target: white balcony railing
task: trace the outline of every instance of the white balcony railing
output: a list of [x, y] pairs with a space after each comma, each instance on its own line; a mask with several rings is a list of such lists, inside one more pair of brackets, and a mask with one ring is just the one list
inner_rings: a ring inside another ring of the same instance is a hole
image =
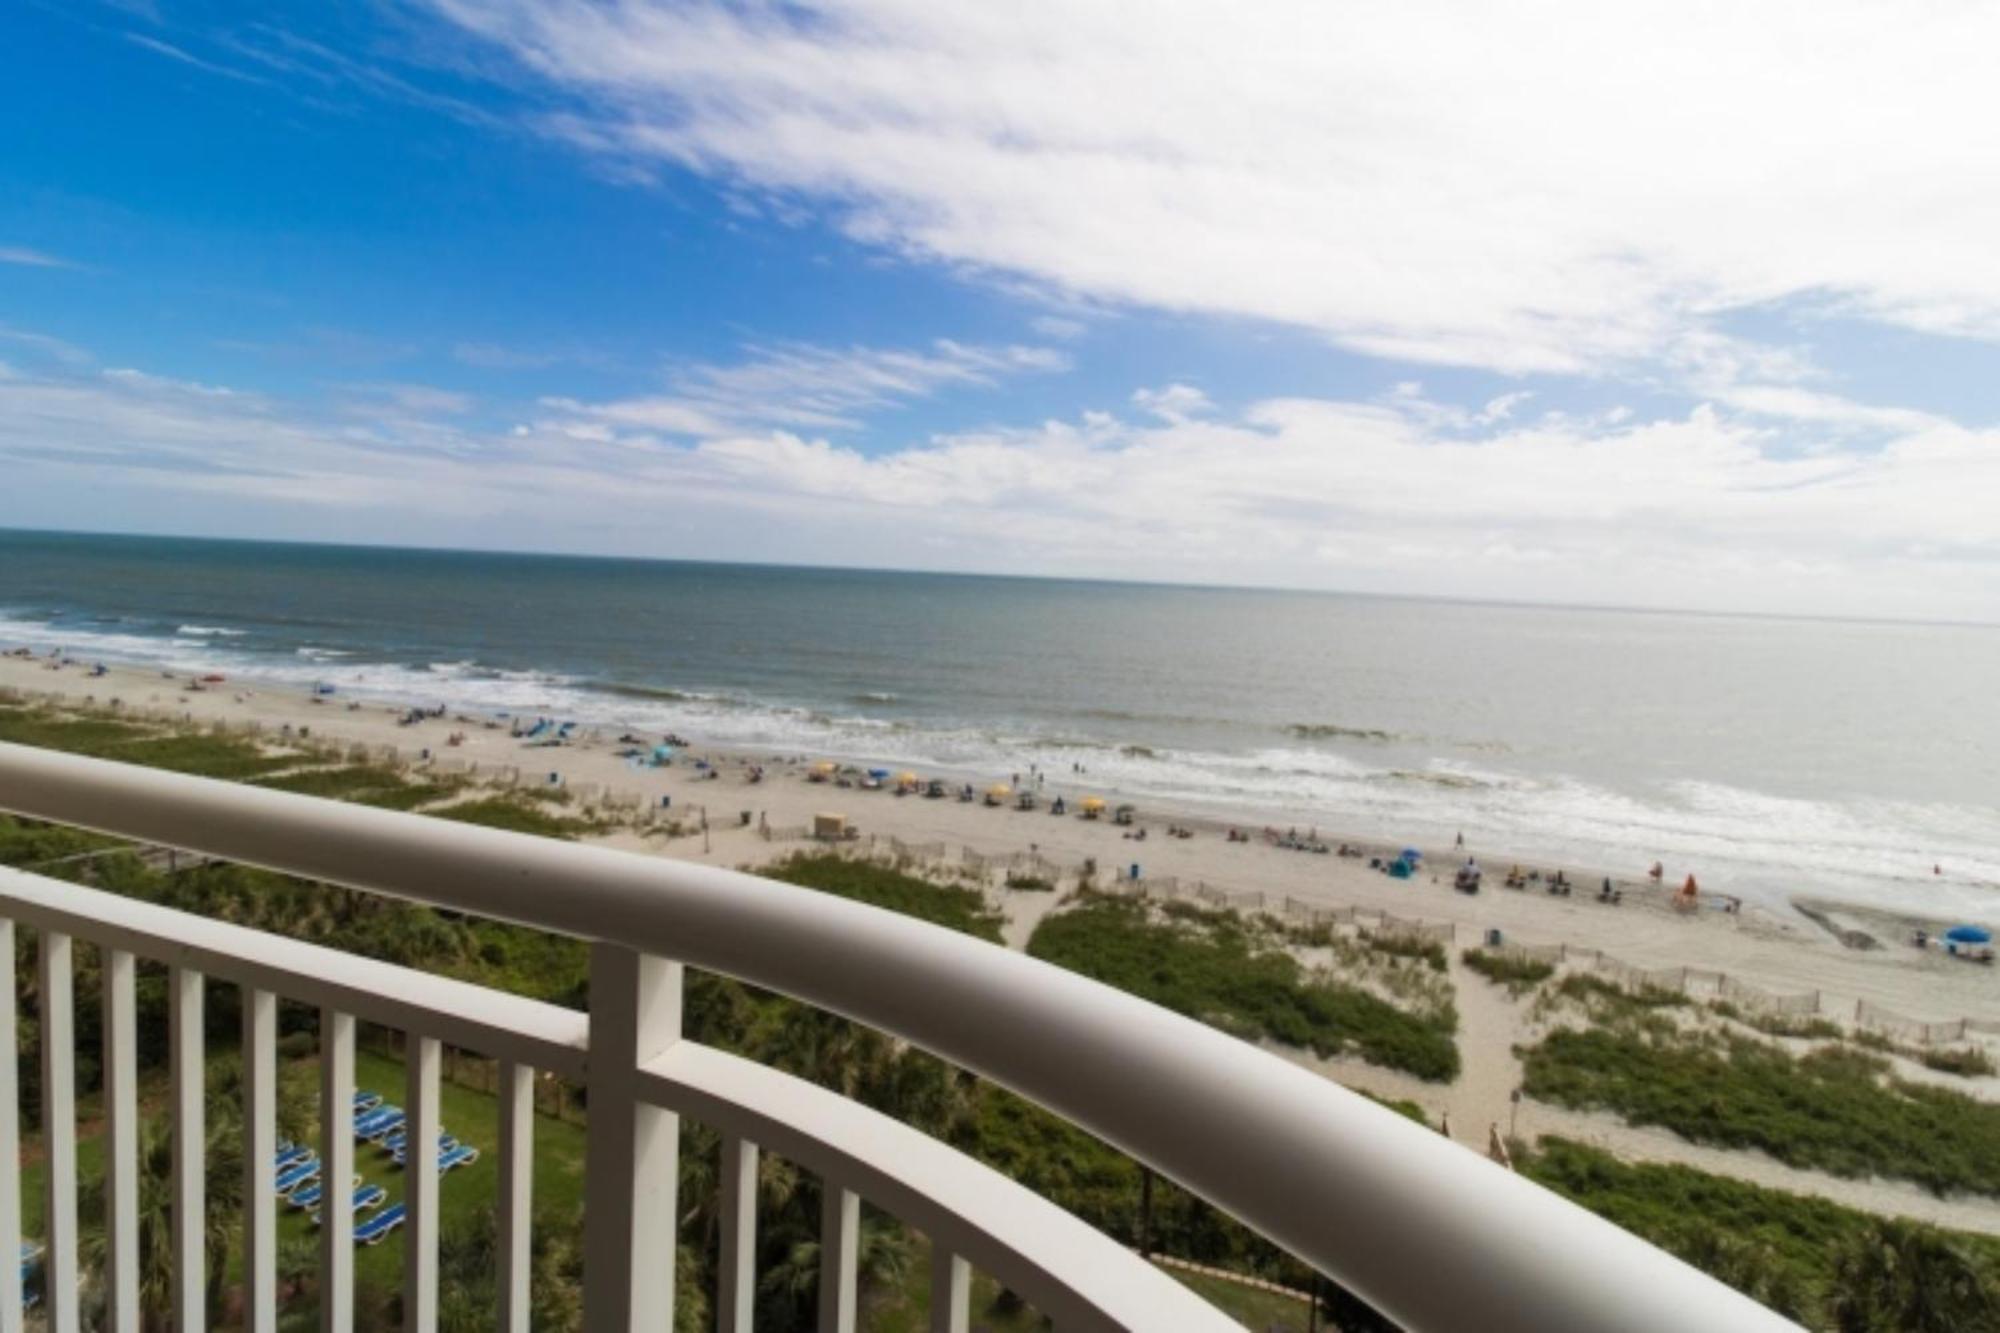
[[[46, 1197], [45, 1314], [56, 1333], [77, 1329], [79, 1274], [70, 941], [84, 938], [103, 949], [108, 1327], [138, 1327], [134, 959], [168, 963], [174, 1141], [172, 1325], [204, 1328], [201, 985], [209, 977], [243, 988], [246, 1328], [275, 1329], [274, 1103], [276, 997], [319, 1006], [324, 1179], [350, 1176], [355, 1021], [408, 1033], [408, 1142], [430, 1144], [438, 1131], [440, 1042], [501, 1061], [499, 1329], [526, 1330], [533, 1078], [541, 1070], [589, 1086], [584, 1295], [587, 1328], [665, 1330], [671, 1322], [679, 1115], [714, 1125], [723, 1140], [719, 1329], [750, 1329], [757, 1153], [771, 1150], [824, 1178], [820, 1328], [849, 1331], [855, 1323], [858, 1198], [865, 1197], [931, 1238], [934, 1330], [965, 1330], [969, 1265], [991, 1272], [1064, 1329], [1194, 1330], [1235, 1327], [1182, 1285], [1069, 1214], [946, 1145], [821, 1088], [680, 1036], [681, 968], [692, 964], [786, 994], [907, 1040], [1053, 1110], [1215, 1204], [1416, 1330], [1789, 1329], [1765, 1308], [1577, 1207], [1326, 1080], [1195, 1022], [1019, 954], [890, 913], [747, 875], [0, 744], [0, 809], [577, 937], [591, 943], [589, 1014], [561, 1008], [17, 871], [0, 871], [0, 1031], [15, 1030], [14, 926], [38, 931]], [[405, 1325], [429, 1330], [436, 1320], [437, 1176], [408, 1172]], [[352, 1224], [345, 1208], [327, 1207], [320, 1241], [322, 1327], [351, 1328]], [[16, 1065], [0, 1059], [0, 1164], [20, 1160]], [[18, 1172], [0, 1185], [0, 1256], [21, 1240]], [[0, 1333], [23, 1326], [20, 1271], [0, 1262]]]

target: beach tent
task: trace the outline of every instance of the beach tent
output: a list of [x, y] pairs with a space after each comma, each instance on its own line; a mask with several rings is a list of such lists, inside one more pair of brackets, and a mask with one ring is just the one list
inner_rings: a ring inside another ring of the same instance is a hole
[[1992, 933], [1984, 928], [1971, 925], [1957, 925], [1948, 929], [1944, 934], [1944, 940], [1954, 943], [1977, 945], [1989, 944], [1992, 940]]
[[1389, 863], [1388, 872], [1393, 878], [1402, 879], [1407, 879], [1411, 877], [1413, 869], [1413, 862], [1403, 859], [1398, 859]]
[[667, 745], [655, 745], [652, 750], [651, 761], [653, 766], [661, 766], [670, 762], [675, 753], [674, 747]]

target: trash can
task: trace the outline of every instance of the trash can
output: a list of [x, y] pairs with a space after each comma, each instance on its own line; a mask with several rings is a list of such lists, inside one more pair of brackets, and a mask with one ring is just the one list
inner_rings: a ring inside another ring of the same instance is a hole
[[1501, 946], [1503, 942], [1503, 932], [1498, 928], [1489, 928], [1486, 932], [1485, 938], [1487, 946], [1496, 948]]

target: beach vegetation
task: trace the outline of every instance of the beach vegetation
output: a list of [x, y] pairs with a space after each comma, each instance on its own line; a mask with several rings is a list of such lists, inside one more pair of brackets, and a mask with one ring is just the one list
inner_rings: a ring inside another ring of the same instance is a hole
[[1443, 944], [1435, 940], [1423, 939], [1412, 935], [1391, 933], [1385, 934], [1363, 931], [1359, 938], [1370, 951], [1391, 957], [1419, 960], [1435, 972], [1442, 973], [1448, 971], [1448, 960]]
[[1572, 972], [1559, 982], [1556, 989], [1561, 998], [1577, 1001], [1596, 1014], [1613, 1020], [1659, 1010], [1692, 1007], [1693, 1001], [1680, 992], [1652, 986], [1627, 987], [1590, 973]]
[[1991, 1056], [1981, 1048], [1968, 1046], [1959, 1048], [1935, 1048], [1923, 1050], [1918, 1058], [1926, 1068], [1967, 1078], [1992, 1076], [1998, 1071]]
[[1469, 968], [1485, 977], [1494, 984], [1504, 986], [1515, 998], [1526, 993], [1550, 978], [1556, 970], [1552, 964], [1519, 956], [1473, 948], [1462, 951], [1461, 960]]
[[1809, 1327], [1856, 1333], [1891, 1333], [1895, 1330], [1992, 1328], [2000, 1305], [2000, 1239], [1887, 1220], [1837, 1204], [1678, 1165], [1627, 1163], [1595, 1147], [1558, 1137], [1544, 1137], [1534, 1148], [1517, 1147], [1513, 1159], [1519, 1172]]
[[800, 852], [760, 870], [766, 877], [852, 899], [940, 925], [994, 943], [1001, 943], [1005, 916], [987, 904], [982, 894], [972, 888], [934, 883], [901, 869], [834, 853]]
[[1881, 1057], [1835, 1045], [1794, 1056], [1768, 1042], [1736, 1036], [1650, 1032], [1629, 1028], [1556, 1031], [1524, 1053], [1524, 1091], [1536, 1099], [1581, 1110], [1611, 1110], [1635, 1125], [1659, 1125], [1693, 1142], [1762, 1151], [1787, 1165], [1849, 1177], [1882, 1176], [1914, 1181], [1940, 1195], [1963, 1192], [2000, 1196], [2000, 1107], [1956, 1091], [1895, 1079]]
[[1053, 892], [1056, 886], [1050, 879], [1030, 874], [1009, 873], [1006, 877], [1004, 883], [1007, 889], [1018, 891], [1045, 892]]
[[482, 797], [429, 812], [433, 817], [559, 840], [573, 840], [604, 831], [605, 826], [590, 820], [551, 814], [508, 793]]
[[1208, 911], [1173, 902], [1156, 914], [1139, 902], [1093, 895], [1041, 921], [1028, 945], [1029, 953], [1250, 1040], [1265, 1039], [1313, 1051], [1323, 1057], [1349, 1054], [1432, 1081], [1449, 1082], [1461, 1066], [1455, 1042], [1456, 1014], [1449, 1006], [1408, 1013], [1368, 990], [1324, 973], [1309, 973], [1290, 953], [1235, 913]]

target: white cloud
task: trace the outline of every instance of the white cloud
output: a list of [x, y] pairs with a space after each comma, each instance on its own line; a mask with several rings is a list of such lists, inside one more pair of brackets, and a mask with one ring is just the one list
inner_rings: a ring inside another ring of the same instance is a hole
[[1045, 337], [1063, 340], [1072, 340], [1082, 336], [1089, 328], [1083, 321], [1062, 316], [1044, 315], [1030, 320], [1030, 327], [1037, 333]]
[[2000, 620], [2000, 536], [1990, 501], [2000, 490], [2000, 435], [1911, 417], [1862, 446], [1833, 436], [1796, 448], [1807, 422], [1710, 405], [1667, 419], [1542, 417], [1529, 423], [1452, 415], [1415, 387], [1370, 403], [1318, 398], [1269, 398], [1238, 414], [1133, 412], [942, 436], [870, 453], [801, 430], [657, 417], [635, 403], [550, 407], [548, 421], [490, 432], [459, 418], [413, 418], [387, 398], [379, 415], [319, 417], [266, 397], [142, 373], [18, 372], [0, 382], [0, 523], [100, 514], [114, 501], [162, 517], [209, 513], [211, 530], [242, 535], [547, 545], [638, 554], [881, 563], [1004, 572], [1278, 584], [1527, 599]]
[[739, 363], [685, 365], [670, 372], [670, 393], [589, 405], [565, 398], [545, 399], [543, 405], [572, 415], [674, 435], [715, 436], [761, 425], [813, 430], [851, 430], [859, 427], [865, 414], [898, 407], [957, 388], [990, 388], [1012, 375], [1059, 372], [1069, 367], [1068, 356], [1054, 349], [1029, 346], [979, 346], [941, 339], [925, 349], [835, 348], [799, 343], [753, 346]]
[[1213, 406], [1205, 393], [1198, 388], [1180, 383], [1172, 383], [1160, 389], [1140, 389], [1131, 394], [1131, 402], [1143, 412], [1169, 422], [1180, 422], [1211, 411]]
[[1722, 311], [1791, 299], [1939, 332], [2000, 337], [1999, 178], [1990, 169], [2000, 96], [1988, 66], [2000, 43], [2000, 7], [1921, 0], [1782, 0], [1747, 6], [1565, 0], [1533, 7], [1409, 0], [1319, 6], [1294, 0], [1133, 7], [1108, 0], [1031, 0], [1001, 7], [856, 0], [835, 4], [733, 6], [706, 0], [430, 0], [446, 16], [511, 53], [566, 100], [550, 123], [585, 151], [642, 173], [669, 166], [705, 173], [731, 189], [830, 211], [859, 239], [1096, 300], [1272, 320], [1323, 332], [1364, 353], [1521, 371], [1597, 369], [1666, 354]]
[[73, 262], [38, 249], [16, 246], [0, 246], [0, 264], [5, 264], [26, 267], [51, 268], [73, 268], [78, 266]]

